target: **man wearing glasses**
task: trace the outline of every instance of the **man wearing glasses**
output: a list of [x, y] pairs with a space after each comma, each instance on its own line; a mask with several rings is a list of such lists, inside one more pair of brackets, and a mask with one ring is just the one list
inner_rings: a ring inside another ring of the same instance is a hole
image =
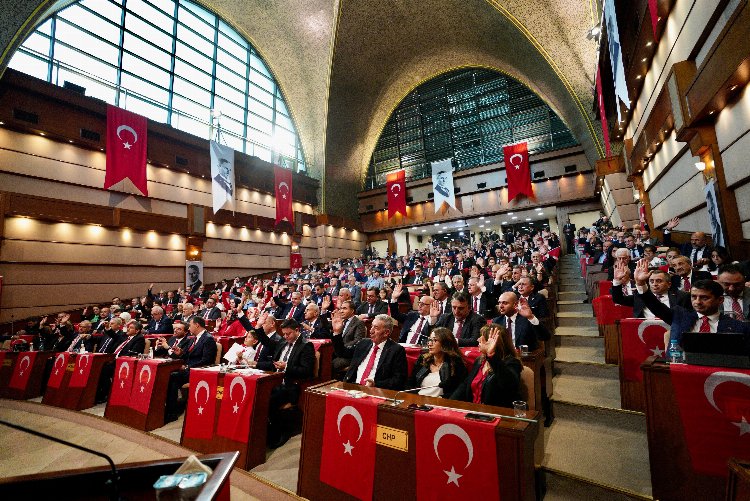
[[399, 297], [402, 292], [403, 287], [400, 283], [394, 289], [391, 301], [391, 305], [392, 317], [402, 326], [399, 343], [404, 343], [416, 345], [425, 343], [430, 329], [430, 311], [432, 303], [435, 300], [430, 296], [422, 296], [419, 300], [417, 311], [410, 311], [406, 314], [400, 313], [397, 303]]

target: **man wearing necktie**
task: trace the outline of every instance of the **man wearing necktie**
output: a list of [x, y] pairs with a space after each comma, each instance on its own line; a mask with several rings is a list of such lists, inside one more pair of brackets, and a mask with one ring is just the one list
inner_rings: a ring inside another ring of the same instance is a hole
[[67, 351], [70, 352], [75, 352], [83, 348], [87, 351], [92, 351], [93, 347], [93, 339], [91, 335], [92, 326], [90, 321], [84, 320], [78, 324], [78, 334], [71, 343]]
[[417, 311], [410, 311], [405, 314], [401, 313], [397, 305], [397, 301], [403, 288], [400, 284], [394, 289], [391, 301], [392, 307], [392, 317], [402, 325], [399, 341], [399, 343], [418, 344], [422, 344], [429, 337], [430, 327], [430, 312], [431, 306], [434, 300], [431, 296], [423, 296], [419, 299]]
[[728, 264], [720, 267], [718, 271], [718, 276], [717, 280], [725, 292], [723, 306], [723, 311], [734, 316], [735, 319], [742, 321], [750, 320], [750, 291], [745, 284], [745, 278], [740, 268], [732, 264]]
[[[625, 265], [617, 264], [615, 271], [613, 285], [611, 290], [613, 302], [617, 304], [633, 307], [633, 318], [653, 319], [657, 317], [644, 303], [641, 295], [637, 294], [627, 295], [623, 294], [619, 285], [621, 281], [630, 282], [630, 271]], [[671, 308], [677, 305], [687, 308], [691, 308], [690, 303], [690, 294], [682, 291], [674, 291], [670, 290], [670, 277], [668, 273], [660, 270], [656, 270], [651, 272], [648, 280], [648, 284], [651, 291], [660, 302], [666, 306]]]
[[388, 304], [379, 299], [379, 289], [375, 287], [369, 287], [366, 293], [366, 302], [362, 303], [357, 310], [358, 317], [362, 320], [371, 319], [380, 314], [388, 314]]
[[431, 309], [430, 315], [435, 327], [446, 327], [452, 331], [458, 342], [459, 346], [478, 346], [478, 340], [480, 333], [481, 326], [486, 324], [485, 318], [477, 314], [471, 309], [471, 303], [469, 294], [465, 292], [456, 292], [451, 299], [451, 308], [450, 313], [446, 313], [438, 318], [438, 312], [436, 306]]

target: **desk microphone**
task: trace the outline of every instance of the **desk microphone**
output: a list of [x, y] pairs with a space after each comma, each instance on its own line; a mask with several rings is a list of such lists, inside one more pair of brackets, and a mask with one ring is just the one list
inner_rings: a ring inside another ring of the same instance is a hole
[[424, 389], [428, 389], [437, 388], [441, 386], [438, 384], [424, 387], [418, 387], [399, 391], [395, 394], [393, 399], [391, 403], [392, 406], [396, 406], [404, 402], [397, 400], [398, 395], [402, 393], [418, 392]]

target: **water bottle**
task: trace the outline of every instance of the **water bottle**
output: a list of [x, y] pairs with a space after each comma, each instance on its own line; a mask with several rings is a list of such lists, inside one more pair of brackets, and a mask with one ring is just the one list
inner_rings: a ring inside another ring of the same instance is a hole
[[683, 363], [683, 352], [677, 341], [678, 340], [670, 340], [668, 351], [669, 363]]
[[153, 359], [154, 357], [154, 350], [153, 348], [149, 348], [149, 353], [148, 357], [149, 359]]

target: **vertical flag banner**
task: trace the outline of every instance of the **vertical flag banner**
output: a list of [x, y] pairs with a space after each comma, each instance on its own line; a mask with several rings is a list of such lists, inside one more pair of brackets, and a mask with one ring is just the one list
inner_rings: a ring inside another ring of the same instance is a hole
[[[609, 51], [616, 97], [620, 99], [627, 109], [630, 109], [630, 103], [625, 76], [624, 67], [619, 36], [619, 31], [615, 9], [614, 0], [606, 0], [604, 7], [604, 18], [607, 30]], [[619, 103], [616, 107], [618, 116], [618, 121], [621, 121], [621, 115]]]
[[94, 359], [97, 356], [106, 356], [89, 353], [86, 354], [81, 354], [77, 356], [73, 373], [68, 384], [69, 388], [83, 388], [87, 386]]
[[210, 439], [214, 437], [214, 423], [217, 401], [218, 371], [191, 368], [189, 378], [189, 395], [185, 415], [183, 438]]
[[387, 175], [387, 189], [388, 211], [388, 219], [392, 218], [397, 213], [399, 213], [406, 217], [406, 197], [405, 174], [405, 170], [401, 170]]
[[143, 414], [148, 414], [156, 376], [157, 366], [162, 362], [159, 360], [139, 360], [136, 367], [136, 371], [132, 385], [130, 401], [130, 408], [131, 408]]
[[136, 359], [131, 357], [120, 357], [116, 359], [115, 370], [109, 400], [109, 405], [129, 406], [131, 391], [133, 384], [135, 369], [135, 363]]
[[291, 253], [290, 256], [290, 269], [298, 269], [302, 268], [302, 255], [299, 253]]
[[648, 4], [650, 15], [653, 34], [655, 39], [657, 34], [658, 18], [658, 0], [648, 0]]
[[608, 125], [602, 90], [602, 84], [600, 66], [597, 66], [596, 79], [596, 88], [599, 112], [603, 137], [605, 145], [606, 155], [608, 158], [611, 154], [611, 147], [609, 135]]
[[235, 182], [234, 159], [234, 150], [228, 146], [222, 145], [215, 141], [210, 141], [210, 152], [213, 202], [213, 213], [217, 213], [220, 209], [235, 210]]
[[508, 203], [520, 194], [524, 194], [528, 197], [533, 197], [533, 191], [531, 183], [531, 177], [527, 144], [525, 141], [514, 145], [504, 146], [503, 149], [506, 169], [506, 173], [508, 188]]
[[278, 166], [274, 166], [275, 187], [276, 209], [276, 217], [275, 224], [278, 225], [281, 221], [286, 221], [293, 224], [294, 222], [292, 199], [292, 171]]
[[147, 155], [147, 118], [108, 104], [107, 110], [106, 167], [104, 189], [109, 189], [113, 187], [121, 191], [133, 192], [125, 181], [129, 180], [134, 188], [138, 190], [143, 196], [148, 196], [146, 163]]
[[711, 226], [713, 242], [715, 246], [725, 246], [725, 240], [716, 192], [716, 184], [715, 179], [711, 179], [704, 187], [704, 193], [707, 205], [707, 212], [710, 226]]
[[456, 209], [453, 176], [452, 163], [451, 158], [431, 163], [435, 211], [437, 213], [444, 201], [451, 207]]
[[26, 390], [34, 366], [34, 362], [38, 353], [39, 352], [21, 352], [18, 356], [11, 378], [8, 384], [10, 388], [21, 390]]
[[53, 366], [48, 380], [47, 387], [59, 389], [63, 380], [71, 353], [67, 352], [60, 352], [54, 357]]
[[257, 382], [258, 376], [250, 376], [239, 374], [226, 374], [224, 381], [224, 391], [219, 412], [216, 435], [228, 438], [241, 443], [248, 443]]

